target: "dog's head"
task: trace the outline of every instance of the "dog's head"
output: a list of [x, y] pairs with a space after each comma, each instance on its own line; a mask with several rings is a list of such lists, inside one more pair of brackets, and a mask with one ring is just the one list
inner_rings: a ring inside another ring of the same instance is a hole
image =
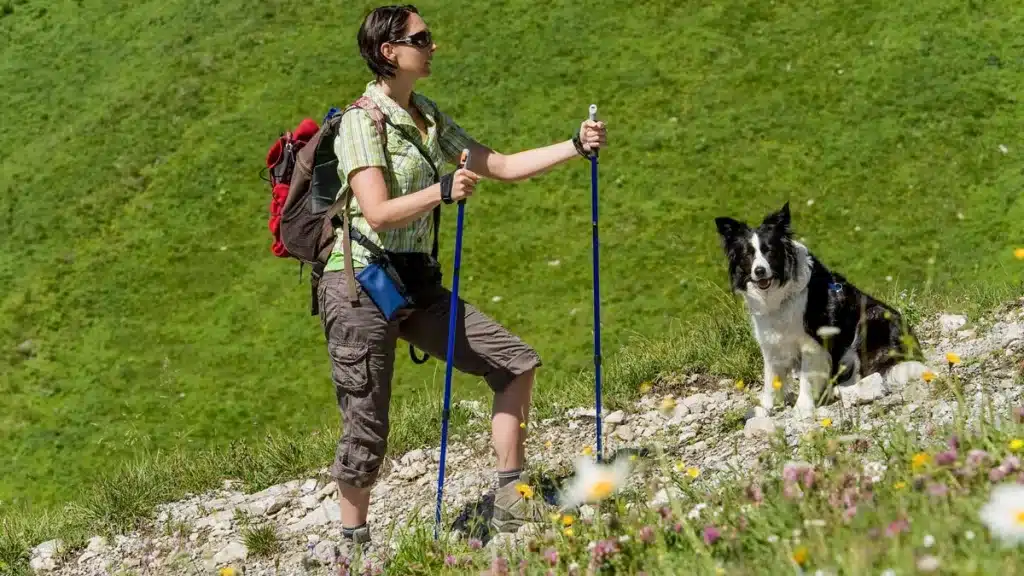
[[781, 209], [767, 216], [757, 228], [752, 228], [745, 223], [728, 217], [717, 217], [715, 221], [728, 262], [731, 284], [734, 291], [743, 292], [754, 290], [765, 292], [783, 287], [793, 277], [796, 260], [790, 225], [789, 203], [787, 201]]

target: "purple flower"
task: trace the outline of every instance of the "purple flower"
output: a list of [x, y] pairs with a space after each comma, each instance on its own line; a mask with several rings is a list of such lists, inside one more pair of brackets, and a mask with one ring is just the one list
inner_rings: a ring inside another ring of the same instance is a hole
[[989, 478], [991, 483], [997, 483], [1003, 480], [1007, 474], [1001, 466], [997, 468], [992, 468], [989, 472]]
[[959, 438], [955, 434], [950, 437], [948, 444], [949, 448], [954, 452], [958, 450], [960, 446]]
[[655, 538], [655, 533], [654, 529], [650, 526], [645, 526], [640, 529], [639, 533], [639, 537], [640, 541], [646, 544], [650, 544], [654, 542]]
[[445, 566], [450, 567], [457, 565], [457, 560], [453, 555], [449, 554], [445, 556]]
[[719, 530], [713, 526], [709, 525], [704, 527], [703, 532], [703, 538], [706, 545], [711, 546], [720, 538], [721, 534]]
[[971, 467], [977, 467], [990, 460], [988, 453], [986, 451], [978, 449], [973, 449], [968, 452], [966, 459], [966, 464]]
[[930, 483], [927, 488], [927, 490], [932, 496], [939, 497], [944, 497], [948, 494], [949, 490], [947, 486], [943, 484], [939, 483]]
[[1016, 471], [1021, 468], [1021, 463], [1019, 458], [1013, 455], [1008, 455], [1004, 460], [1000, 467], [1004, 469], [1008, 473]]
[[669, 519], [672, 515], [672, 511], [669, 506], [665, 505], [660, 507], [658, 511], [659, 514], [663, 520]]
[[749, 499], [756, 504], [762, 504], [764, 497], [762, 488], [759, 483], [752, 483], [746, 488], [746, 493]]
[[605, 560], [615, 555], [619, 550], [617, 541], [612, 539], [605, 539], [597, 542], [592, 551], [592, 561], [598, 566], [602, 565]]
[[471, 550], [477, 550], [482, 548], [482, 541], [476, 538], [472, 538], [468, 540], [468, 545]]
[[679, 533], [681, 532], [683, 528], [681, 522], [677, 522], [673, 525], [672, 529], [675, 533]]
[[893, 537], [905, 531], [909, 530], [909, 524], [906, 519], [901, 518], [890, 523], [886, 529], [885, 534], [890, 537]]
[[948, 466], [955, 463], [958, 455], [955, 449], [949, 450], [937, 453], [934, 458], [936, 463], [941, 466]]
[[550, 548], [544, 552], [544, 556], [545, 558], [551, 566], [557, 566], [559, 558], [559, 555], [556, 549]]

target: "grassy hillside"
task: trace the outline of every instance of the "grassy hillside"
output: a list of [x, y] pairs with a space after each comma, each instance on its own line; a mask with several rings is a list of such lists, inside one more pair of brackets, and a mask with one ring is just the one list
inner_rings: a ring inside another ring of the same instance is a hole
[[[0, 462], [0, 502], [45, 505], [73, 498], [92, 476], [135, 451], [202, 447], [258, 438], [271, 429], [297, 434], [337, 420], [321, 327], [308, 313], [308, 283], [298, 280], [298, 266], [272, 257], [266, 223], [269, 189], [258, 176], [268, 144], [279, 132], [356, 97], [369, 77], [353, 40], [359, 21], [372, 3], [316, 0], [304, 3], [176, 0], [9, 1], [0, 3], [0, 80], [6, 99], [0, 110], [0, 287]], [[888, 290], [887, 276], [928, 296], [956, 301], [1023, 278], [1012, 248], [1024, 244], [1024, 144], [1019, 138], [1024, 8], [1007, 0], [983, 4], [936, 0], [900, 5], [880, 0], [845, 2], [611, 2], [537, 4], [518, 0], [502, 4], [418, 2], [440, 45], [432, 78], [419, 85], [478, 139], [505, 152], [566, 139], [594, 101], [610, 128], [610, 146], [601, 157], [603, 334], [609, 355], [633, 333], [656, 337], [705, 307], [726, 282], [712, 218], [724, 213], [752, 220], [790, 199], [797, 231], [824, 260], [870, 291]], [[583, 160], [524, 184], [484, 183], [467, 209], [461, 288], [465, 296], [538, 347], [545, 360], [540, 399], [591, 365], [590, 171]], [[444, 364], [412, 365], [402, 346], [396, 373], [396, 400], [440, 395]], [[456, 218], [451, 210], [442, 224], [443, 257], [449, 264]], [[459, 397], [481, 395], [484, 385], [460, 376], [453, 387]]]

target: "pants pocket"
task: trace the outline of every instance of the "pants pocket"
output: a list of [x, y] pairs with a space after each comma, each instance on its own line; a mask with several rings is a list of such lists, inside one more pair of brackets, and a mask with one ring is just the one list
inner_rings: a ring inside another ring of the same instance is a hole
[[367, 343], [349, 342], [342, 342], [329, 345], [329, 351], [332, 362], [332, 372], [335, 386], [345, 392], [358, 396], [365, 396], [370, 389], [369, 347]]

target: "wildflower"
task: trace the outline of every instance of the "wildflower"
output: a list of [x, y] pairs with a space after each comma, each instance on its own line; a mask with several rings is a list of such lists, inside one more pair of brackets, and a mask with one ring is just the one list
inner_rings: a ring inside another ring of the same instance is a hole
[[1006, 457], [1001, 465], [1001, 469], [1002, 468], [1008, 473], [1016, 471], [1021, 468], [1021, 463], [1018, 457], [1011, 455]]
[[526, 429], [527, 425], [525, 421], [523, 422], [521, 422], [519, 426], [520, 426], [521, 429]]
[[923, 545], [927, 548], [931, 548], [935, 543], [935, 539], [933, 535], [928, 534], [923, 537]]
[[915, 454], [912, 458], [911, 463], [914, 470], [916, 470], [925, 466], [931, 461], [931, 457], [926, 453], [920, 452]]
[[218, 576], [237, 576], [238, 572], [234, 567], [230, 566], [222, 567], [218, 572]]
[[551, 566], [557, 566], [559, 557], [557, 549], [550, 548], [544, 552], [544, 556], [545, 558]]
[[584, 447], [582, 454], [586, 456], [591, 456], [593, 455], [593, 451], [592, 447], [588, 445], [588, 446]]
[[563, 534], [568, 537], [570, 537], [574, 536], [574, 532], [573, 528], [569, 527], [568, 527], [563, 530]]
[[1014, 257], [1019, 260], [1024, 260], [1024, 247], [1020, 247], [1022, 248], [1016, 248], [1014, 251]]
[[564, 515], [561, 519], [563, 526], [572, 526], [574, 522], [574, 518], [572, 516], [568, 515]]
[[1024, 447], [1024, 439], [1016, 438], [1010, 441], [1009, 446], [1010, 451], [1015, 452], [1021, 451]]
[[800, 546], [793, 552], [792, 556], [792, 560], [797, 564], [801, 566], [805, 565], [808, 559], [809, 554], [806, 547]]
[[1013, 409], [1013, 415], [1015, 420], [1019, 423], [1024, 423], [1024, 406], [1018, 406]]
[[964, 535], [967, 540], [969, 541], [973, 541], [975, 537], [975, 533], [971, 530], [967, 530]]
[[698, 477], [700, 473], [700, 470], [696, 467], [688, 467], [686, 471], [686, 473], [689, 477], [694, 479]]
[[923, 379], [926, 383], [930, 383], [935, 377], [935, 373], [930, 370], [925, 370], [921, 375], [922, 381]]
[[736, 381], [735, 387], [737, 391], [741, 391], [745, 388], [745, 384], [743, 380], [741, 379], [740, 379]]
[[948, 352], [946, 355], [946, 359], [950, 366], [956, 365], [961, 363], [961, 359], [957, 353], [953, 352]]
[[668, 396], [662, 399], [662, 406], [660, 406], [663, 414], [667, 414], [673, 411], [676, 407], [676, 399], [670, 396]]
[[990, 482], [995, 483], [1001, 482], [1005, 477], [1007, 473], [1003, 468], [999, 467], [993, 468], [989, 471], [989, 476]]
[[573, 506], [586, 502], [595, 502], [603, 500], [624, 484], [630, 471], [630, 465], [628, 459], [616, 459], [612, 465], [597, 463], [585, 457], [577, 459], [576, 466], [576, 472], [562, 496], [564, 506]]
[[549, 440], [544, 443], [545, 448], [549, 450], [553, 448], [553, 443]]
[[968, 466], [976, 467], [991, 459], [986, 451], [978, 449], [973, 449], [968, 452], [965, 462]]
[[823, 418], [820, 423], [823, 428], [827, 428], [831, 426], [832, 424], [832, 419], [830, 418]]
[[700, 515], [702, 510], [708, 507], [706, 503], [701, 502], [697, 504], [693, 508], [687, 515], [687, 519], [697, 519]]
[[906, 482], [902, 481], [901, 481], [894, 483], [893, 488], [898, 491], [902, 490], [906, 488]]
[[641, 542], [647, 544], [652, 544], [655, 540], [655, 534], [654, 529], [650, 526], [643, 526], [639, 532], [638, 536]]
[[496, 576], [500, 575], [503, 576], [508, 576], [508, 563], [506, 559], [499, 555], [494, 557], [492, 561], [491, 570], [491, 575]]
[[649, 392], [652, 388], [652, 385], [650, 381], [645, 381], [640, 384], [639, 389], [639, 390], [641, 394], [645, 394]]
[[939, 497], [943, 497], [947, 495], [949, 491], [948, 487], [946, 485], [939, 483], [932, 483], [928, 485], [928, 491], [932, 496]]
[[759, 483], [751, 483], [746, 490], [747, 495], [750, 500], [756, 504], [760, 504], [763, 502], [764, 496], [762, 488]]
[[909, 522], [905, 519], [901, 518], [890, 523], [887, 527], [885, 532], [888, 537], [893, 537], [901, 533], [909, 530]]
[[457, 565], [457, 560], [454, 555], [448, 554], [445, 558], [444, 562], [446, 567], [452, 567]]
[[703, 539], [706, 545], [711, 546], [720, 538], [721, 534], [719, 530], [715, 527], [711, 525], [706, 525], [703, 530]]
[[482, 540], [475, 538], [470, 538], [468, 541], [468, 547], [472, 550], [479, 550], [482, 546]]
[[532, 488], [528, 484], [522, 483], [517, 483], [515, 487], [517, 491], [522, 497], [526, 499], [530, 499], [534, 496], [534, 492]]
[[780, 378], [781, 377], [775, 376], [773, 379], [772, 384], [772, 388], [777, 391], [781, 389], [782, 387], [782, 382]]
[[665, 520], [669, 519], [672, 515], [672, 510], [666, 505], [659, 507], [658, 512], [662, 519]]
[[952, 464], [956, 462], [957, 456], [957, 452], [954, 450], [950, 450], [946, 451], [940, 452], [935, 456], [935, 461], [937, 465], [943, 466], [947, 466]]
[[568, 566], [568, 572], [570, 576], [578, 576], [580, 567], [578, 563], [574, 562]]

